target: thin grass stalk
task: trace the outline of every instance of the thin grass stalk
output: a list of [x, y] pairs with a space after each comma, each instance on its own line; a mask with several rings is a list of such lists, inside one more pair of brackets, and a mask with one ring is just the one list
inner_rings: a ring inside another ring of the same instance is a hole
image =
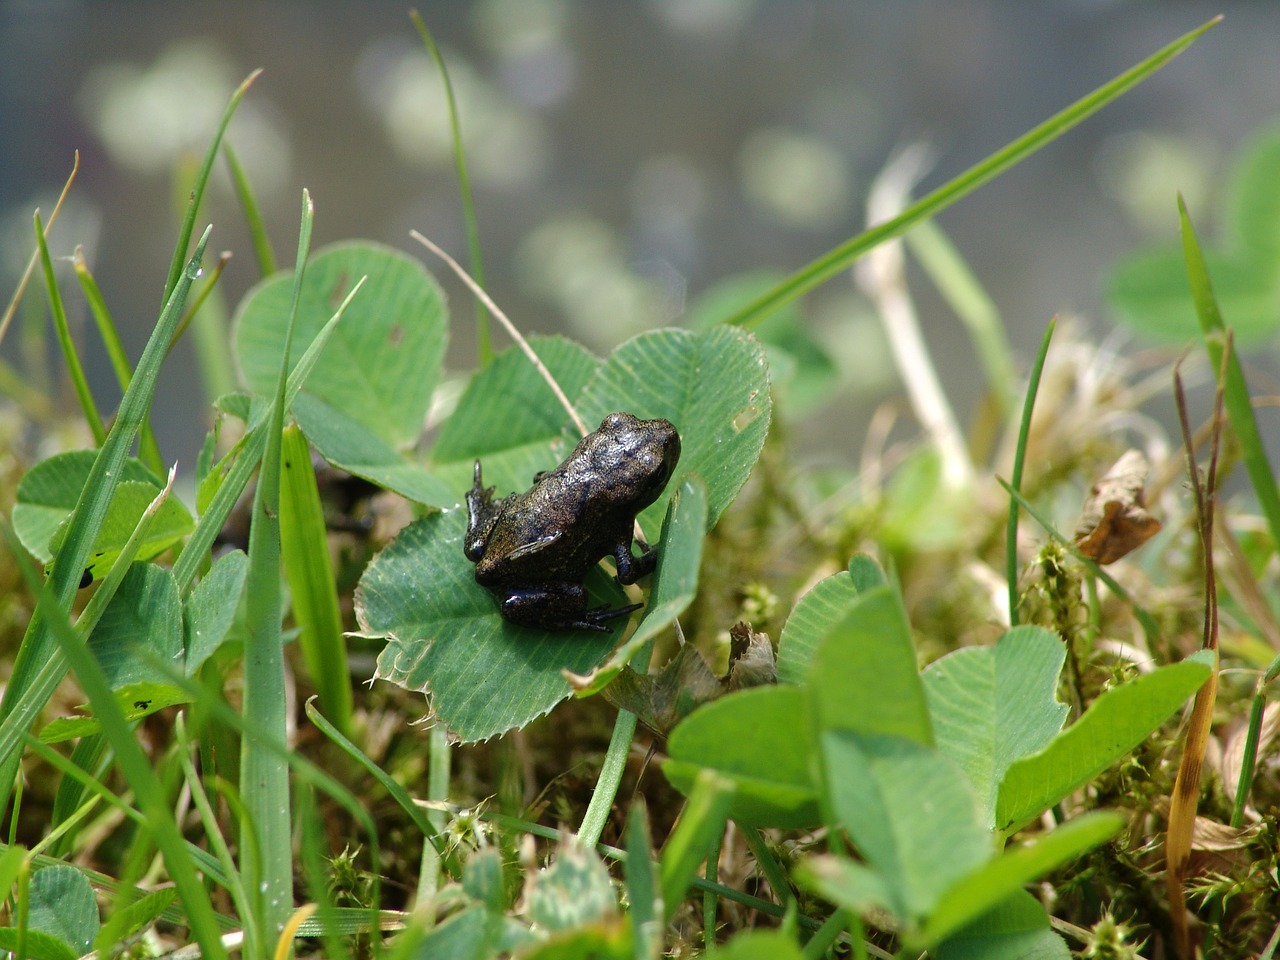
[[[85, 261], [82, 247], [77, 246], [73, 254], [73, 267], [94, 319], [122, 394], [126, 390], [133, 375], [133, 371], [104, 297]], [[139, 443], [139, 456], [148, 467], [157, 473], [163, 472], [163, 460], [149, 418], [142, 425]]]
[[740, 824], [739, 827], [758, 865], [763, 872], [779, 902], [786, 906], [794, 904], [795, 898], [785, 872], [769, 849], [758, 827]]
[[937, 289], [967, 330], [984, 373], [984, 378], [1002, 422], [1013, 416], [1017, 401], [1014, 385], [1018, 379], [1012, 353], [999, 310], [958, 250], [933, 219], [920, 223], [904, 235], [906, 243]]
[[[247, 726], [254, 732], [242, 739], [240, 791], [246, 808], [240, 824], [242, 837], [256, 830], [260, 846], [259, 856], [250, 844], [242, 849], [241, 880], [256, 906], [254, 922], [260, 944], [277, 943], [293, 905], [289, 765], [278, 752], [287, 748], [287, 705], [282, 630], [280, 511], [281, 454], [290, 351], [310, 243], [314, 211], [309, 194], [304, 190], [292, 299], [286, 325], [276, 391], [267, 423], [266, 444], [254, 499], [248, 552], [249, 562], [245, 605], [248, 636], [245, 647], [243, 712]], [[265, 739], [280, 750], [266, 748]]]
[[[193, 256], [174, 289], [141, 356], [135, 374], [122, 399], [114, 423], [98, 453], [67, 526], [67, 534], [49, 573], [48, 584], [52, 603], [66, 616], [113, 496], [126, 457], [150, 406], [166, 347], [194, 278], [198, 275], [211, 227], [200, 238]], [[59, 646], [49, 633], [50, 627], [38, 610], [29, 623], [0, 702], [0, 719], [6, 718]], [[7, 806], [19, 756], [10, 752], [0, 763], [0, 810]]]
[[93, 435], [95, 446], [101, 446], [106, 438], [106, 430], [90, 389], [70, 333], [67, 317], [50, 256], [40, 215], [38, 209], [33, 217], [36, 236], [49, 304], [53, 317], [55, 330], [65, 364], [83, 413]]
[[[353, 743], [345, 737], [316, 708], [309, 699], [304, 708], [308, 718], [320, 731], [328, 737], [345, 753], [369, 772], [386, 789], [388, 794], [414, 823], [427, 841], [443, 856], [446, 848], [444, 838], [433, 828], [433, 821], [400, 784], [391, 777]], [[553, 838], [559, 835], [553, 833]]]
[[[218, 817], [204, 787], [204, 783], [190, 758], [191, 745], [187, 735], [185, 716], [179, 713], [175, 727], [176, 740], [178, 745], [178, 761], [189, 789], [212, 855], [216, 858], [224, 873], [226, 889], [241, 916], [248, 916], [248, 902], [232, 854], [220, 829]], [[219, 780], [212, 781], [220, 787], [226, 782]], [[238, 798], [233, 798], [232, 803], [238, 803]], [[235, 791], [225, 791], [224, 795]]]
[[860, 257], [878, 245], [901, 234], [916, 223], [932, 217], [1045, 146], [1159, 70], [1223, 18], [1219, 15], [1175, 41], [1079, 100], [935, 190], [892, 219], [859, 234], [796, 271], [773, 288], [726, 319], [726, 323], [753, 328], [782, 307], [836, 276]]
[[[466, 160], [459, 115], [453, 88], [447, 67], [436, 43], [417, 10], [411, 10], [409, 15], [426, 49], [438, 69], [444, 90], [449, 118], [453, 153], [469, 253], [471, 275], [482, 288], [485, 283], [485, 273], [472, 191]], [[488, 364], [494, 355], [487, 311], [478, 303], [474, 306], [479, 362], [481, 366]]]
[[[716, 933], [717, 927], [718, 898], [709, 890], [703, 890], [702, 895], [703, 931], [703, 941], [706, 956], [715, 955], [717, 943]], [[717, 883], [719, 862], [723, 846], [723, 833], [716, 838], [707, 854], [704, 873], [705, 879], [710, 883]]]
[[[1212, 439], [1208, 471], [1203, 480], [1195, 458], [1195, 449], [1181, 376], [1175, 366], [1175, 396], [1191, 484], [1195, 495], [1197, 525], [1201, 545], [1205, 595], [1203, 638], [1202, 647], [1214, 653], [1213, 670], [1205, 683], [1196, 693], [1170, 802], [1165, 846], [1166, 856], [1166, 886], [1176, 947], [1180, 956], [1186, 960], [1194, 956], [1187, 916], [1185, 883], [1189, 862], [1203, 761], [1211, 729], [1219, 676], [1217, 587], [1213, 559], [1213, 536], [1219, 448], [1223, 419], [1225, 379], [1220, 370], [1214, 405]], [[1227, 334], [1227, 355], [1222, 358], [1224, 368], [1231, 352], [1231, 336]]]
[[205, 282], [193, 298], [174, 335], [170, 345], [170, 351], [175, 347], [200, 311], [202, 307], [213, 293], [223, 273], [231, 258], [231, 252], [223, 251], [207, 275]]
[[351, 955], [344, 941], [334, 933], [330, 926], [334, 908], [327, 884], [329, 871], [325, 858], [325, 833], [320, 823], [313, 790], [299, 791], [297, 808], [299, 821], [301, 825], [300, 856], [303, 876], [309, 898], [316, 906], [315, 919], [323, 927], [324, 956], [333, 960], [348, 960]]
[[[1020, 495], [1021, 491], [1027, 445], [1031, 427], [1035, 401], [1056, 323], [1056, 316], [1049, 321], [1029, 377], [1022, 413], [1010, 481], [1010, 485], [1014, 493]], [[1006, 574], [1008, 593], [1010, 626], [1018, 626], [1018, 562], [1017, 543], [1019, 504], [1016, 496], [1010, 503], [1006, 534]]]
[[164, 302], [168, 301], [179, 280], [196, 219], [211, 172], [221, 144], [232, 117], [249, 88], [261, 73], [262, 69], [256, 69], [245, 78], [231, 96], [200, 167], [191, 190], [164, 288]]
[[843, 908], [837, 908], [827, 919], [820, 928], [805, 944], [802, 951], [803, 960], [822, 960], [851, 923], [852, 916], [851, 912]]
[[251, 182], [230, 142], [225, 142], [222, 149], [230, 172], [233, 185], [248, 227], [261, 278], [270, 276], [278, 271], [277, 262]]
[[[0, 320], [0, 343], [2, 343], [24, 293], [40, 257], [39, 246], [33, 252], [14, 292]], [[56, 202], [44, 230], [46, 240], [60, 212], [78, 172], [80, 160], [79, 151], [74, 152], [73, 166]]]

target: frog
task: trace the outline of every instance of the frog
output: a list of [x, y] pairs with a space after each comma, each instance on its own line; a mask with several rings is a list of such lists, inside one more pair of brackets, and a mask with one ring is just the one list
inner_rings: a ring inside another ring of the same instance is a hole
[[681, 439], [673, 423], [663, 418], [643, 420], [630, 413], [618, 412], [606, 416], [597, 430], [586, 435], [556, 468], [535, 474], [530, 490], [494, 501], [494, 487], [484, 487], [480, 459], [475, 459], [473, 486], [466, 494], [468, 521], [463, 547], [466, 558], [475, 564], [474, 579], [497, 597], [500, 614], [512, 624], [549, 630], [585, 630], [609, 632], [614, 621], [628, 616], [643, 605], [588, 607], [585, 577], [606, 555], [615, 559], [617, 581], [626, 586], [656, 570], [657, 552], [639, 539], [640, 555], [632, 554], [634, 518], [659, 498], [673, 474], [681, 453]]

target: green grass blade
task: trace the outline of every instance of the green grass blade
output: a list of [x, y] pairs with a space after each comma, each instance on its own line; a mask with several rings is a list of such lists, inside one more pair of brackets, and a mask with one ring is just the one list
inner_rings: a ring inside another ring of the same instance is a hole
[[329, 552], [324, 515], [307, 439], [295, 423], [284, 430], [282, 453], [283, 474], [280, 522], [282, 551], [290, 589], [293, 618], [300, 630], [299, 642], [307, 667], [325, 710], [339, 729], [349, 733], [353, 704], [339, 602]]
[[704, 770], [699, 773], [676, 825], [664, 846], [660, 866], [660, 881], [665, 920], [669, 920], [675, 915], [699, 865], [722, 834], [734, 788], [731, 782], [713, 771]]
[[35, 231], [48, 298], [54, 321], [55, 330], [67, 369], [83, 412], [94, 437], [95, 445], [101, 446], [106, 437], [106, 430], [90, 390], [69, 329], [65, 310], [54, 271], [40, 214], [37, 210], [34, 216]]
[[[1027, 445], [1032, 419], [1034, 404], [1056, 323], [1056, 318], [1052, 318], [1046, 328], [1038, 354], [1032, 368], [1027, 387], [1010, 483], [1013, 491], [1020, 494]], [[1018, 625], [1018, 596], [1017, 589], [1018, 575], [1017, 536], [1019, 509], [1018, 499], [1014, 498], [1010, 503], [1006, 540], [1006, 571], [1009, 601], [1010, 627]]]
[[230, 171], [233, 185], [247, 223], [261, 276], [266, 277], [278, 271], [277, 262], [254, 191], [245, 171], [230, 143], [225, 143], [222, 149]]
[[615, 720], [615, 724], [600, 774], [577, 835], [584, 846], [593, 847], [597, 845], [610, 816], [637, 726], [637, 715], [629, 711], [620, 710]]
[[652, 857], [652, 846], [646, 809], [642, 801], [637, 800], [632, 806], [628, 819], [625, 837], [627, 854], [625, 876], [627, 894], [630, 907], [628, 918], [632, 926], [633, 946], [635, 960], [648, 960], [659, 955], [662, 941], [662, 910]]
[[727, 323], [749, 327], [756, 326], [772, 313], [840, 273], [861, 256], [879, 244], [902, 233], [914, 224], [933, 216], [1045, 146], [1150, 76], [1187, 48], [1201, 35], [1220, 21], [1220, 15], [1180, 38], [1137, 65], [1081, 99], [930, 193], [899, 215], [850, 239], [799, 270], [768, 292], [727, 319]]
[[1273, 543], [1280, 543], [1280, 495], [1258, 426], [1247, 384], [1236, 351], [1231, 351], [1224, 366], [1226, 331], [1198, 240], [1183, 199], [1179, 195], [1178, 203], [1183, 249], [1192, 297], [1202, 330], [1206, 350], [1215, 377], [1224, 377], [1224, 403], [1230, 423], [1241, 445], [1241, 455], [1260, 507], [1267, 521]]
[[[96, 323], [118, 383], [122, 391], [126, 390], [132, 377], [133, 371], [104, 297], [87, 265], [81, 248], [77, 247], [73, 257], [73, 267]], [[143, 425], [139, 444], [140, 458], [156, 473], [163, 473], [163, 460], [148, 416]]]
[[257, 69], [248, 75], [231, 96], [193, 185], [166, 281], [164, 298], [167, 302], [179, 280], [203, 195], [223, 138], [232, 116], [249, 88], [261, 73], [262, 69]]
[[82, 247], [77, 246], [73, 256], [73, 267], [97, 326], [117, 381], [122, 391], [128, 387], [133, 371], [104, 298], [85, 260]]
[[265, 448], [254, 499], [248, 552], [249, 562], [246, 601], [246, 625], [249, 635], [245, 644], [243, 711], [247, 727], [256, 732], [242, 740], [240, 785], [245, 808], [241, 823], [242, 835], [257, 829], [260, 854], [248, 843], [242, 847], [241, 882], [258, 905], [256, 923], [259, 944], [275, 944], [286, 923], [293, 902], [289, 766], [278, 750], [269, 749], [264, 740], [282, 748], [287, 744], [287, 719], [282, 631], [280, 512], [281, 450], [291, 343], [309, 248], [314, 211], [309, 195], [304, 191], [293, 293], [282, 351], [276, 391], [268, 421]]
[[307, 716], [316, 727], [329, 738], [345, 753], [362, 766], [387, 790], [388, 794], [418, 828], [429, 843], [441, 853], [445, 850], [445, 842], [436, 830], [429, 818], [429, 813], [419, 806], [405, 789], [353, 743], [341, 734], [316, 708], [310, 699], [305, 706]]
[[[447, 102], [454, 158], [458, 179], [469, 252], [471, 276], [482, 289], [485, 284], [485, 274], [472, 192], [454, 92], [445, 62], [432, 36], [416, 10], [410, 10], [410, 16], [427, 51], [439, 70]], [[474, 306], [476, 318], [477, 343], [480, 365], [486, 365], [494, 356], [490, 331], [488, 310], [478, 299]]]
[[[68, 611], [117, 486], [123, 463], [148, 411], [168, 342], [208, 244], [209, 227], [198, 243], [193, 256], [163, 310], [140, 359], [134, 375], [122, 399], [115, 420], [98, 453], [76, 507], [68, 523], [67, 534], [50, 571], [48, 585], [55, 607]], [[57, 649], [44, 618], [38, 613], [31, 619], [0, 702], [0, 719], [6, 718]], [[0, 767], [0, 809], [7, 805], [18, 758], [17, 753], [4, 755]]]
[[929, 220], [919, 224], [905, 236], [907, 244], [947, 303], [965, 325], [983, 369], [987, 386], [995, 400], [1002, 419], [1012, 414], [1016, 401], [1014, 386], [1018, 379], [1010, 345], [997, 307], [961, 255], [935, 221]]

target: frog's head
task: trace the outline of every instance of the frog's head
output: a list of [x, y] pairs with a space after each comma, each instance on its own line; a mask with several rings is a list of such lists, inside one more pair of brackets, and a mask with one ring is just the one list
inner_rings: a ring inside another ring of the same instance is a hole
[[632, 482], [634, 486], [633, 495], [638, 509], [642, 509], [658, 499], [674, 472], [681, 454], [681, 442], [679, 434], [671, 422], [663, 419], [640, 420], [630, 415], [624, 415], [631, 421], [623, 428], [628, 436], [623, 444], [630, 452]]

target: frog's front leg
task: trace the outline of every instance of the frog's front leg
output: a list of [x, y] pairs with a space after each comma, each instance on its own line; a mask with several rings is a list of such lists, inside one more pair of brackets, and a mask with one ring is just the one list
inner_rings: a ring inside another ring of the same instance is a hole
[[642, 551], [638, 557], [631, 553], [631, 537], [629, 532], [625, 539], [619, 542], [611, 552], [615, 560], [618, 583], [625, 585], [635, 583], [638, 579], [655, 571], [657, 560], [657, 554], [655, 549], [639, 541]]
[[587, 608], [587, 592], [581, 584], [557, 583], [539, 587], [511, 590], [500, 600], [501, 615], [509, 621], [520, 625], [549, 630], [582, 629], [608, 632], [608, 621], [627, 616], [643, 604], [634, 604], [614, 609], [605, 605], [593, 608]]
[[464, 542], [464, 555], [473, 562], [478, 562], [483, 555], [490, 535], [503, 509], [511, 498], [510, 496], [495, 504], [493, 500], [494, 487], [485, 488], [482, 481], [481, 464], [478, 458], [474, 466], [473, 488], [467, 492], [465, 497], [468, 511], [468, 524]]

